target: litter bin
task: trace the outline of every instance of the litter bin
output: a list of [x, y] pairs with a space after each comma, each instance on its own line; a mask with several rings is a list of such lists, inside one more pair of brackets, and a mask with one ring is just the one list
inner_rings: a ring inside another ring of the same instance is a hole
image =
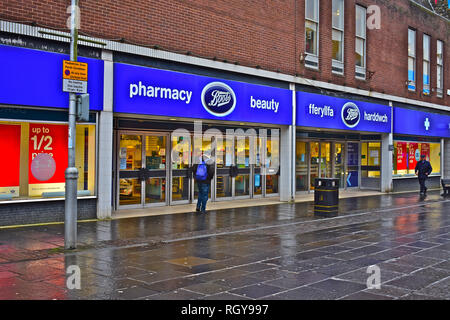
[[315, 215], [325, 216], [329, 217], [338, 215], [339, 189], [339, 179], [329, 178], [315, 178], [314, 203], [314, 211]]

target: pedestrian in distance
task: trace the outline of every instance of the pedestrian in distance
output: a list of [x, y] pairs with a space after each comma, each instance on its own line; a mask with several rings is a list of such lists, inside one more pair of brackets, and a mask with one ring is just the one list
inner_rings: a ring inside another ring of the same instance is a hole
[[206, 213], [206, 204], [208, 200], [208, 196], [212, 178], [213, 180], [215, 170], [214, 165], [214, 161], [207, 156], [208, 155], [204, 155], [199, 158], [200, 162], [199, 164], [194, 164], [193, 169], [194, 178], [197, 183], [198, 189], [198, 197], [196, 210], [197, 212]]
[[415, 169], [415, 173], [418, 177], [419, 182], [420, 186], [420, 194], [426, 195], [427, 188], [425, 184], [425, 182], [429, 175], [432, 171], [432, 167], [429, 161], [426, 160], [426, 155], [421, 155], [421, 159], [416, 165]]

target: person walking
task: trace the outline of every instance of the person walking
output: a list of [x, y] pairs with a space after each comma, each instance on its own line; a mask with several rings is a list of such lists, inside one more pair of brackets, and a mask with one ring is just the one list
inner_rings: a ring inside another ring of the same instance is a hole
[[419, 182], [420, 186], [420, 194], [426, 195], [427, 188], [425, 184], [425, 182], [429, 175], [432, 171], [432, 167], [429, 161], [426, 160], [426, 155], [421, 155], [421, 159], [416, 165], [415, 169], [415, 173], [418, 177]]
[[200, 157], [200, 164], [194, 164], [193, 169], [194, 178], [197, 183], [198, 187], [198, 197], [196, 210], [197, 212], [206, 213], [206, 204], [208, 200], [208, 196], [212, 178], [213, 180], [215, 170], [214, 163], [206, 154]]

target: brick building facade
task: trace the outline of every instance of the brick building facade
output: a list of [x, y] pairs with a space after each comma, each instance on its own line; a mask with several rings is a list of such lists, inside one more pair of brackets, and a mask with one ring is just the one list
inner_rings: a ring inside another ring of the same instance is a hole
[[[80, 0], [79, 59], [89, 64], [88, 91], [91, 103], [91, 118], [77, 128], [78, 189], [87, 197], [79, 197], [79, 219], [108, 218], [116, 211], [129, 208], [145, 208], [195, 203], [196, 186], [189, 168], [194, 160], [192, 156], [184, 166], [172, 161], [175, 145], [193, 138], [194, 121], [203, 121], [202, 133], [212, 126], [222, 133], [231, 128], [247, 133], [274, 130], [278, 142], [271, 142], [272, 134], [258, 138], [266, 154], [259, 154], [259, 164], [242, 163], [238, 168], [236, 154], [242, 152], [237, 133], [231, 141], [232, 156], [216, 167], [217, 177], [212, 181], [211, 201], [278, 197], [282, 201], [293, 201], [297, 195], [313, 192], [315, 178], [338, 178], [340, 188], [372, 189], [385, 192], [414, 190], [418, 188], [414, 174], [415, 159], [422, 153], [430, 157], [434, 168], [429, 187], [438, 188], [441, 177], [450, 177], [449, 155], [450, 151], [450, 21], [442, 0], [434, 8], [433, 1], [391, 0], [282, 0], [218, 1], [196, 0], [144, 1]], [[63, 221], [64, 184], [62, 180], [45, 183], [32, 178], [31, 166], [44, 141], [57, 140], [55, 136], [34, 136], [37, 127], [64, 133], [59, 126], [67, 125], [67, 93], [62, 93], [61, 64], [69, 52], [68, 24], [70, 0], [17, 1], [7, 0], [0, 3], [0, 57], [3, 67], [0, 71], [0, 130], [15, 132], [20, 151], [7, 161], [20, 161], [20, 172], [8, 172], [8, 164], [0, 166], [0, 175], [10, 174], [11, 182], [0, 184], [0, 225]], [[218, 89], [231, 103], [227, 113], [219, 114], [207, 106], [204, 98], [210, 88]], [[415, 38], [414, 69], [408, 64], [411, 33]], [[279, 168], [264, 174], [263, 168], [277, 155]], [[185, 140], [174, 137], [174, 130], [180, 128], [189, 134]], [[424, 37], [430, 40], [429, 59], [424, 59]], [[438, 43], [442, 44], [442, 63], [438, 66]], [[154, 88], [164, 90], [159, 99], [153, 99]], [[60, 142], [59, 154], [66, 154], [65, 144]], [[0, 146], [11, 144], [0, 136]], [[428, 62], [429, 78], [422, 71]], [[437, 85], [439, 67], [443, 83]], [[28, 74], [40, 75], [39, 82]], [[429, 89], [423, 85], [428, 78], [430, 82]], [[415, 88], [411, 89], [411, 73]], [[343, 61], [334, 59], [339, 54]]]

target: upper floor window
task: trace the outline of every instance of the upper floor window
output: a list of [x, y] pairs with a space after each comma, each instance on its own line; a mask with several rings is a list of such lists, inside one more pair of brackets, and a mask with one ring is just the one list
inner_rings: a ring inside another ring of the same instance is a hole
[[314, 68], [318, 68], [318, 44], [319, 22], [319, 0], [305, 0], [305, 35], [306, 51], [307, 55], [305, 61], [306, 65]]
[[344, 0], [332, 0], [332, 71], [336, 73], [342, 74], [344, 65], [343, 55], [344, 35]]
[[355, 60], [356, 64], [355, 73], [357, 78], [365, 79], [366, 69], [366, 8], [362, 7], [363, 6], [356, 5], [356, 32], [355, 55]]
[[444, 73], [443, 64], [443, 42], [439, 40], [437, 40], [437, 76], [436, 74], [437, 86], [436, 84], [437, 90], [436, 90], [438, 98], [439, 97], [443, 97], [443, 71]]
[[416, 88], [416, 35], [416, 31], [411, 29], [408, 29], [408, 89], [414, 91]]
[[423, 37], [423, 94], [428, 95], [430, 94], [430, 36], [424, 34]]

